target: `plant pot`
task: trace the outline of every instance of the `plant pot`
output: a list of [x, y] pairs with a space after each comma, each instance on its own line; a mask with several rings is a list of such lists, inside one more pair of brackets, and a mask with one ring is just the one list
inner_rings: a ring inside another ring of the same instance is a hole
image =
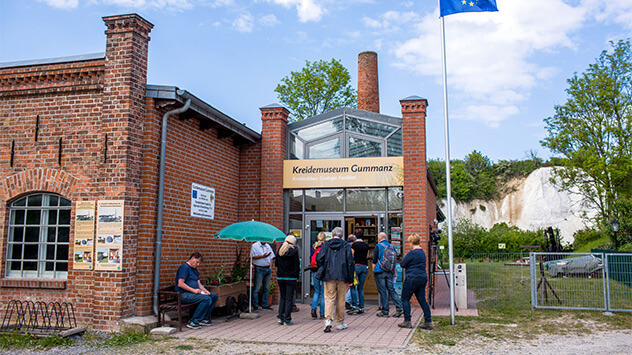
[[225, 307], [227, 298], [231, 296], [237, 300], [240, 294], [247, 294], [245, 281], [242, 281], [229, 284], [215, 285], [212, 286], [208, 285], [206, 287], [209, 291], [218, 294], [218, 299], [215, 307]]
[[279, 297], [277, 293], [276, 292], [272, 292], [274, 293], [268, 294], [268, 306], [277, 305], [279, 301]]

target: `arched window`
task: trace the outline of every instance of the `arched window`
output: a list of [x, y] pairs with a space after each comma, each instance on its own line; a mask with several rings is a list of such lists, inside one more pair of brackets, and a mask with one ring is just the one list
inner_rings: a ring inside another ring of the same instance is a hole
[[19, 199], [11, 203], [8, 235], [6, 277], [33, 278], [50, 278], [63, 279], [67, 278], [71, 205], [71, 201], [55, 194], [41, 193], [34, 193]]

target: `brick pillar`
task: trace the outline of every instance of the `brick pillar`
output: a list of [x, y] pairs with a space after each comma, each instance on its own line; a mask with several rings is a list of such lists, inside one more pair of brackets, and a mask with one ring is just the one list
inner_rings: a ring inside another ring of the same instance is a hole
[[283, 160], [285, 160], [287, 155], [287, 128], [289, 111], [283, 107], [277, 104], [261, 107], [262, 119], [261, 162], [261, 173], [260, 214], [261, 221], [271, 224], [283, 230], [283, 224], [284, 220], [283, 215], [284, 208], [283, 191]]
[[123, 260], [122, 271], [94, 271], [94, 327], [101, 329], [118, 329], [120, 319], [133, 315], [135, 305], [134, 300], [139, 219], [141, 184], [143, 120], [145, 113], [145, 91], [147, 76], [147, 65], [149, 34], [154, 26], [137, 14], [103, 17], [106, 27], [106, 55], [104, 77], [102, 127], [103, 136], [107, 135], [108, 146], [107, 161], [101, 162], [101, 174], [99, 178], [99, 199], [125, 200]]
[[[428, 214], [431, 209], [427, 206], [429, 185], [427, 177], [426, 142], [425, 120], [426, 114], [427, 100], [416, 95], [400, 100], [403, 123], [403, 146], [404, 168], [404, 228], [406, 236], [416, 232], [421, 237], [423, 250], [427, 251], [429, 237], [428, 226]], [[406, 242], [405, 251], [410, 250], [411, 246]]]
[[358, 92], [357, 107], [358, 109], [378, 113], [380, 112], [379, 101], [378, 65], [377, 57], [377, 53], [369, 51], [363, 52], [358, 55]]

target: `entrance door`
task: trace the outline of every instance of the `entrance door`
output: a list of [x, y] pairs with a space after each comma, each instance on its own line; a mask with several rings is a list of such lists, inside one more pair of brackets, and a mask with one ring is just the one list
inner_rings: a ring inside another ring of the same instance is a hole
[[[304, 237], [302, 240], [302, 250], [303, 270], [309, 266], [311, 258], [311, 247], [317, 240], [317, 235], [321, 232], [325, 232], [330, 239], [331, 235], [331, 231], [336, 227], [343, 227], [343, 222], [344, 218], [340, 215], [326, 215], [312, 216], [306, 215], [304, 227]], [[309, 270], [302, 273], [301, 282], [301, 293], [303, 302], [309, 301], [313, 295], [313, 291], [311, 287], [311, 273]]]

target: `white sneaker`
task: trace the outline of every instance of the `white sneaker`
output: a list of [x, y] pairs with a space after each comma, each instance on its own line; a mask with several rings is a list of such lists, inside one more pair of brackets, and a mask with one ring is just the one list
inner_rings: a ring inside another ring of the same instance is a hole
[[328, 333], [331, 332], [332, 325], [332, 321], [328, 319], [328, 320], [325, 321], [325, 325], [324, 332]]
[[347, 324], [345, 323], [337, 325], [337, 329], [339, 330], [343, 330], [348, 328]]

